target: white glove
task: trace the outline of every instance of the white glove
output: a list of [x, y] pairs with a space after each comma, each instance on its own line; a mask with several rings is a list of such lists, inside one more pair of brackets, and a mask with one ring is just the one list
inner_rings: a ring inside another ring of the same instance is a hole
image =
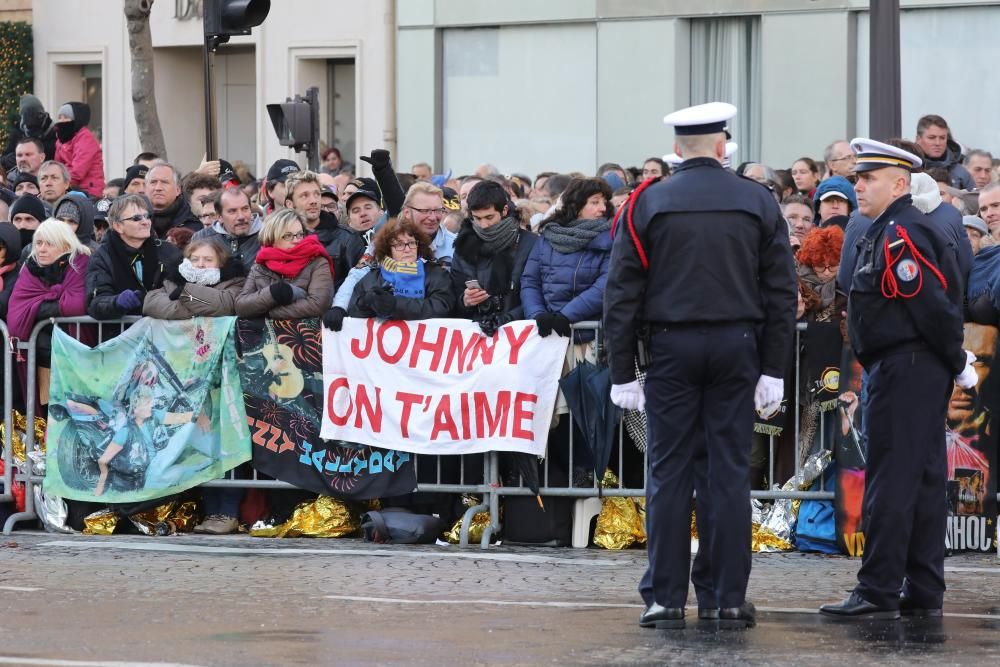
[[960, 387], [964, 389], [968, 389], [974, 387], [978, 381], [978, 374], [973, 365], [976, 359], [976, 355], [966, 349], [967, 364], [963, 370], [955, 379], [955, 383]]
[[612, 385], [610, 393], [610, 398], [615, 405], [624, 409], [643, 411], [645, 408], [645, 399], [644, 392], [638, 381], [638, 379], [627, 384], [621, 385]]
[[784, 389], [784, 383], [783, 379], [762, 375], [759, 379], [755, 390], [754, 399], [755, 409], [761, 417], [765, 417], [772, 415], [777, 412], [783, 399]]

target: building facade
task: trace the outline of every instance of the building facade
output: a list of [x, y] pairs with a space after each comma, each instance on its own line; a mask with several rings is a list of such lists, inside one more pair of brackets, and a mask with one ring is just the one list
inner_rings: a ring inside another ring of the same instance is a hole
[[[607, 160], [632, 166], [672, 151], [672, 133], [662, 125], [663, 115], [682, 106], [716, 100], [732, 102], [740, 108], [732, 132], [740, 147], [735, 161], [759, 160], [780, 168], [801, 156], [820, 157], [829, 141], [866, 134], [868, 126], [868, 0], [508, 0], [501, 2], [458, 0], [400, 0], [398, 4], [398, 115], [400, 164], [421, 160], [465, 174], [486, 160], [505, 171], [579, 170], [588, 173]], [[902, 127], [904, 136], [913, 136], [918, 117], [933, 112], [948, 119], [955, 137], [966, 146], [1000, 151], [1000, 125], [993, 116], [1000, 94], [988, 83], [1000, 32], [1000, 3], [974, 0], [901, 0]]]
[[[371, 146], [393, 145], [393, 62], [395, 0], [374, 0], [362, 3], [339, 0], [282, 0], [273, 2], [267, 20], [248, 37], [237, 37], [220, 49], [215, 61], [219, 155], [231, 161], [241, 160], [260, 178], [277, 158], [290, 157], [305, 165], [305, 157], [279, 145], [264, 106], [305, 92], [310, 85], [320, 88], [321, 139], [341, 149], [345, 159], [356, 163], [357, 152]], [[33, 0], [35, 92], [50, 111], [72, 99], [90, 103], [93, 113], [92, 128], [100, 132], [108, 178], [120, 177], [141, 148], [133, 114], [129, 46], [122, 0]], [[198, 166], [205, 151], [201, 0], [155, 0], [150, 21], [154, 53], [157, 105], [169, 158], [185, 171]]]
[[[278, 144], [264, 106], [320, 87], [322, 139], [364, 170], [356, 157], [380, 146], [391, 149], [401, 169], [422, 161], [463, 174], [487, 160], [506, 173], [550, 170], [591, 172], [607, 160], [631, 165], [672, 151], [672, 137], [661, 118], [675, 108], [711, 100], [731, 101], [741, 109], [732, 131], [740, 147], [736, 161], [759, 160], [780, 168], [803, 155], [819, 158], [829, 141], [865, 134], [868, 126], [869, 0], [370, 0], [275, 0], [265, 24], [220, 49], [216, 64], [220, 156], [247, 163], [257, 176], [276, 158], [297, 156]], [[989, 82], [1000, 31], [1000, 0], [901, 0], [902, 123], [904, 136], [913, 136], [917, 118], [930, 112], [945, 116], [962, 145], [1000, 152], [1000, 125], [993, 116], [1000, 94]], [[108, 178], [121, 175], [140, 149], [132, 108], [128, 40], [121, 0], [34, 0], [35, 92], [51, 110], [72, 98], [90, 102], [104, 147]], [[151, 21], [158, 107], [170, 158], [186, 170], [200, 162], [204, 149], [200, 0], [156, 0]], [[27, 2], [0, 1], [0, 8], [22, 13]]]

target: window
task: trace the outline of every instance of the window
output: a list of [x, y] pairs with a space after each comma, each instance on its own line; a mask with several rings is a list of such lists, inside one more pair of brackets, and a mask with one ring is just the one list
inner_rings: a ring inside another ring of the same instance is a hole
[[740, 161], [757, 160], [761, 153], [760, 87], [761, 83], [760, 17], [744, 17], [698, 19], [690, 20], [690, 101], [692, 105], [716, 101], [734, 104], [739, 111], [730, 124], [730, 131], [739, 148]]

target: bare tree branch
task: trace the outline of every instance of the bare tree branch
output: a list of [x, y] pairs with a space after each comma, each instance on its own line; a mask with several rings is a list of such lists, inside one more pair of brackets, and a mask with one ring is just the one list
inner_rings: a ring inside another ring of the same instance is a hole
[[124, 0], [124, 11], [127, 23], [131, 61], [131, 77], [133, 109], [143, 152], [151, 152], [167, 160], [166, 148], [156, 106], [153, 51], [149, 21], [150, 14], [154, 0]]

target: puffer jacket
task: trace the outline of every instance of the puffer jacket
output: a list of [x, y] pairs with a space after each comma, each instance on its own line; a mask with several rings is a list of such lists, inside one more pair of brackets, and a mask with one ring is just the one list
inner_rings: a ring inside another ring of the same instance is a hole
[[[322, 316], [332, 303], [333, 291], [333, 277], [326, 257], [318, 257], [309, 264], [291, 281], [260, 264], [255, 264], [249, 273], [241, 293], [236, 299], [235, 307], [237, 316], [245, 318], [266, 317], [273, 319], [302, 319]], [[277, 304], [270, 292], [270, 285], [278, 282], [288, 282], [305, 290], [308, 296], [286, 305]]]
[[[109, 229], [104, 241], [91, 256], [86, 277], [87, 297], [87, 314], [96, 320], [106, 320], [117, 319], [134, 313], [125, 312], [116, 303], [116, 298], [119, 293], [128, 289], [137, 289], [145, 292], [145, 286], [135, 275], [130, 267], [120, 266], [111, 246], [110, 235], [116, 233]], [[162, 286], [162, 280], [175, 272], [182, 259], [181, 252], [173, 245], [151, 236], [145, 243], [150, 244], [157, 257], [157, 265], [153, 268], [151, 291]], [[142, 253], [143, 249], [131, 250], [134, 256]]]
[[320, 217], [320, 222], [313, 231], [333, 261], [335, 273], [335, 290], [339, 288], [350, 271], [357, 264], [364, 252], [367, 245], [360, 233], [338, 224], [336, 216], [323, 210]]
[[[524, 311], [521, 301], [522, 278], [528, 258], [538, 239], [538, 235], [526, 230], [520, 230], [515, 244], [501, 253], [489, 254], [482, 250], [483, 244], [472, 228], [472, 222], [468, 219], [463, 222], [455, 242], [450, 273], [456, 298], [455, 316], [478, 320], [481, 316], [495, 312], [504, 315], [511, 321], [523, 319]], [[466, 282], [473, 279], [477, 280], [482, 288], [493, 297], [499, 297], [495, 301], [491, 299], [475, 307], [467, 307], [463, 301]]]
[[[164, 279], [162, 288], [151, 291], [146, 295], [143, 306], [143, 315], [157, 319], [172, 320], [187, 319], [199, 316], [208, 317], [231, 316], [236, 314], [235, 303], [237, 297], [241, 294], [246, 278], [242, 263], [235, 257], [231, 257], [221, 273], [222, 280], [216, 285], [203, 285], [184, 281], [178, 276]], [[178, 297], [172, 300], [170, 297], [178, 288], [182, 288]]]
[[[455, 301], [450, 278], [448, 272], [433, 262], [427, 262], [423, 265], [425, 270], [424, 289], [424, 298], [412, 298], [396, 297], [395, 307], [389, 319], [398, 320], [415, 320], [448, 317], [452, 312]], [[368, 294], [377, 287], [389, 289], [389, 285], [383, 278], [380, 270], [374, 269], [364, 276], [354, 289], [348, 309], [348, 316], [362, 318], [378, 317], [367, 301]]]
[[521, 281], [521, 297], [525, 318], [532, 319], [543, 312], [560, 313], [572, 323], [601, 319], [603, 311], [603, 301], [610, 260], [612, 242], [610, 232], [603, 232], [594, 238], [583, 251], [565, 254], [558, 252], [542, 235], [535, 244], [527, 261]]
[[104, 168], [102, 148], [87, 126], [90, 119], [90, 110], [88, 105], [76, 102], [71, 102], [75, 117], [73, 123], [78, 127], [72, 138], [67, 142], [56, 141], [55, 160], [65, 165], [70, 173], [71, 186], [81, 189], [91, 196], [97, 198], [102, 196], [105, 185]]

